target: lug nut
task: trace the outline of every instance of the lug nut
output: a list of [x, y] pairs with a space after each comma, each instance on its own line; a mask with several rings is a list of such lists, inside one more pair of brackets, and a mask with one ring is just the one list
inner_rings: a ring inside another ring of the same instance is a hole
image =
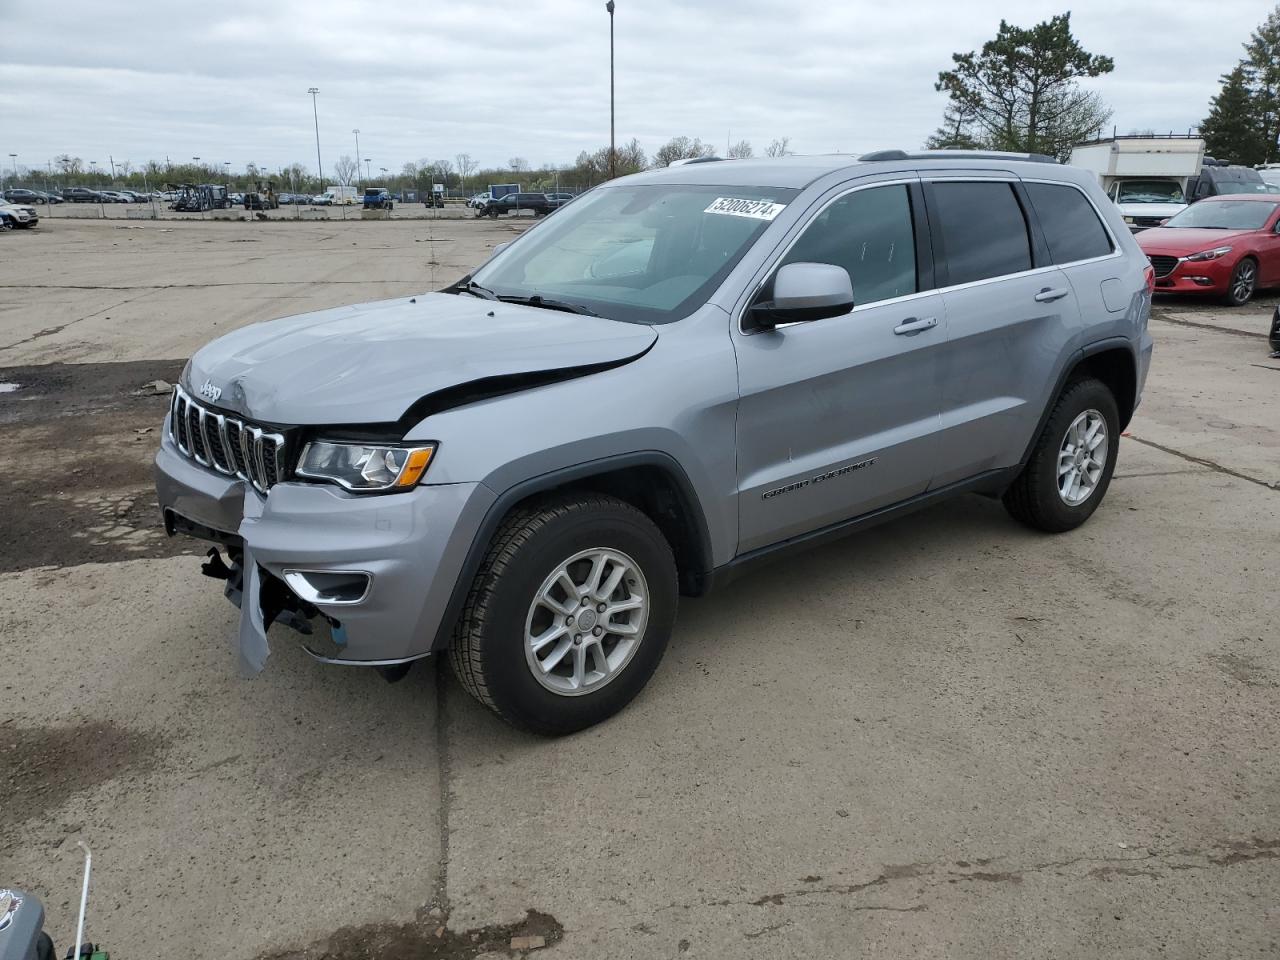
[[571, 615], [566, 618], [566, 625], [571, 627], [574, 623], [574, 619], [572, 615]]
[[598, 613], [605, 613], [606, 606], [604, 603], [600, 603], [597, 607]]
[[595, 627], [592, 632], [594, 636], [598, 637], [602, 635], [603, 632], [601, 627]]
[[582, 641], [582, 634], [575, 634], [574, 639], [574, 644], [580, 644]]

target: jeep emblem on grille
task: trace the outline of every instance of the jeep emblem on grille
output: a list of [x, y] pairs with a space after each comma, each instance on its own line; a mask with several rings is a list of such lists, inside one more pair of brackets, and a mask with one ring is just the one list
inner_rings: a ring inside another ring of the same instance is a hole
[[222, 392], [221, 388], [214, 385], [211, 380], [207, 379], [198, 391], [201, 395], [212, 402], [216, 402], [220, 397]]

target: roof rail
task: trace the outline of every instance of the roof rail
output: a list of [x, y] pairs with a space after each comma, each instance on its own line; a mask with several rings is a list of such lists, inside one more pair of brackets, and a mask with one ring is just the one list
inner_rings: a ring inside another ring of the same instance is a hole
[[995, 151], [944, 149], [909, 152], [898, 149], [888, 149], [862, 155], [858, 160], [866, 162], [912, 160], [943, 159], [1008, 160], [1058, 164], [1058, 159], [1044, 154]]
[[678, 159], [670, 162], [667, 166], [672, 167], [699, 163], [714, 162], [718, 162], [726, 159], [715, 156], [705, 156], [703, 157], [698, 157]]

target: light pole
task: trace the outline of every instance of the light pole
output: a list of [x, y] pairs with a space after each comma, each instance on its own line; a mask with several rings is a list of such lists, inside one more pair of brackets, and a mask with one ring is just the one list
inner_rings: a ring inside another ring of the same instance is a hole
[[318, 88], [312, 87], [307, 89], [313, 98], [313, 115], [315, 126], [315, 134], [317, 154], [317, 159], [318, 175], [321, 189], [323, 190], [324, 184], [323, 170], [321, 161], [320, 144], [318, 130], [318, 110], [316, 104], [316, 96], [318, 93]]
[[611, 179], [616, 176], [615, 116], [614, 69], [614, 24], [615, 0], [607, 0], [606, 5], [610, 20], [610, 145], [609, 166]]
[[353, 129], [353, 133], [355, 136], [355, 141], [356, 151], [355, 155], [357, 162], [357, 169], [356, 174], [357, 182], [356, 186], [359, 187], [358, 178], [358, 168], [360, 156], [359, 140], [358, 139], [359, 129]]
[[12, 183], [17, 184], [17, 167], [16, 160], [18, 155], [15, 153], [10, 153], [9, 156], [13, 163], [13, 176]]
[[231, 161], [224, 161], [223, 164], [225, 169], [224, 172], [224, 177], [226, 181], [228, 186], [230, 185], [230, 171]]
[[367, 179], [372, 179], [371, 174], [371, 158], [365, 158], [364, 161], [366, 165]]

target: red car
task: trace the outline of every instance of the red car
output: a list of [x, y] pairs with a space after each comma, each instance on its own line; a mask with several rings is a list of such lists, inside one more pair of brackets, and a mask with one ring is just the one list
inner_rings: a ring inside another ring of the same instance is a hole
[[1280, 202], [1275, 194], [1232, 194], [1206, 198], [1182, 210], [1163, 225], [1140, 232], [1135, 238], [1155, 269], [1155, 292], [1220, 295], [1229, 306], [1240, 306], [1247, 302], [1258, 288], [1280, 286]]

